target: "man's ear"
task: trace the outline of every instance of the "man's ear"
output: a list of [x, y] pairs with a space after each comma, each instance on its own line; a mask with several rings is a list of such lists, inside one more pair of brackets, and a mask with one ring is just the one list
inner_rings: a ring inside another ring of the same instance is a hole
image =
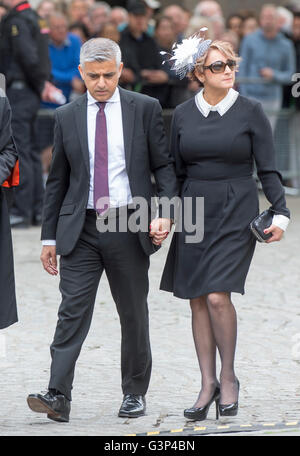
[[80, 73], [82, 80], [84, 80], [84, 75], [83, 70], [81, 65], [79, 63], [78, 68], [78, 69]]
[[121, 75], [122, 71], [124, 67], [123, 61], [122, 63], [121, 61], [119, 68], [119, 78]]

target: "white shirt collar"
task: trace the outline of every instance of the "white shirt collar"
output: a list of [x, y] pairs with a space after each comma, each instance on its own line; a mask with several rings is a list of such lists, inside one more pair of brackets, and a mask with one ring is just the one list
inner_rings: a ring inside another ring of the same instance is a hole
[[195, 97], [196, 104], [201, 113], [206, 117], [209, 115], [210, 111], [217, 111], [222, 117], [226, 113], [235, 102], [239, 95], [239, 92], [231, 88], [228, 93], [217, 105], [213, 106], [207, 103], [208, 102], [204, 99], [203, 92], [203, 88]]
[[[120, 102], [120, 94], [118, 86], [110, 99], [106, 100], [107, 103], [111, 103]], [[90, 93], [88, 90], [87, 93], [88, 105], [90, 105], [94, 104], [98, 102]]]

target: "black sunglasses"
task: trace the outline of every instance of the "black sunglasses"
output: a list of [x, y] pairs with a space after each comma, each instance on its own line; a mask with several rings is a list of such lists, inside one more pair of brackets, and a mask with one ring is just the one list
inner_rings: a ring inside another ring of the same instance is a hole
[[236, 68], [237, 64], [238, 63], [234, 60], [227, 60], [227, 62], [219, 61], [217, 61], [208, 66], [205, 66], [202, 68], [206, 69], [210, 69], [212, 73], [222, 73], [226, 70], [225, 69], [227, 65], [230, 69], [230, 70], [234, 70]]

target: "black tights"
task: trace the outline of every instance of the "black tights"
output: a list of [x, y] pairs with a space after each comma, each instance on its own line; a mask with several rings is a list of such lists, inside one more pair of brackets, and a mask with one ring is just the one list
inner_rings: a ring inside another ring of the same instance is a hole
[[194, 406], [199, 407], [205, 406], [211, 398], [215, 387], [219, 384], [216, 374], [216, 352], [217, 348], [220, 355], [221, 361], [220, 383], [221, 393], [220, 404], [230, 404], [237, 400], [238, 392], [236, 379], [234, 369], [234, 361], [237, 332], [237, 321], [235, 309], [231, 301], [230, 294], [222, 292], [218, 292], [190, 300], [192, 312], [192, 327], [194, 340], [202, 378], [202, 384], [199, 396]]

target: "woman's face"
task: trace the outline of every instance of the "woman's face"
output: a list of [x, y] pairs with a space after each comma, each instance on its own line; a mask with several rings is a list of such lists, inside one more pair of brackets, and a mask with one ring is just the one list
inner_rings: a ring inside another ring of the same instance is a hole
[[[234, 86], [235, 78], [235, 69], [230, 69], [228, 65], [226, 65], [224, 72], [218, 73], [214, 73], [209, 69], [204, 69], [202, 73], [196, 71], [196, 77], [202, 82], [204, 86], [213, 90], [218, 90], [222, 89], [227, 90]], [[233, 60], [228, 57], [216, 49], [211, 49], [208, 54], [204, 66], [208, 66], [215, 62], [220, 61], [225, 63], [229, 60]]]

